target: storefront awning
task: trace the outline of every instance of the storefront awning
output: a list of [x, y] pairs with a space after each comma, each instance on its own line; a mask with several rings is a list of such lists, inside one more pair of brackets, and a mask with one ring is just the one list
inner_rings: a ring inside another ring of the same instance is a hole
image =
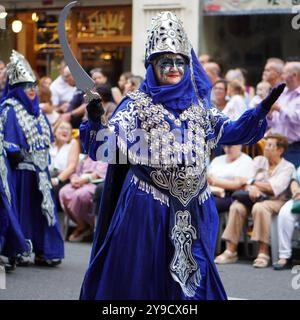
[[294, 4], [298, 2], [294, 0], [204, 0], [204, 15], [241, 15], [264, 14], [293, 14], [300, 13], [300, 1], [298, 6]]

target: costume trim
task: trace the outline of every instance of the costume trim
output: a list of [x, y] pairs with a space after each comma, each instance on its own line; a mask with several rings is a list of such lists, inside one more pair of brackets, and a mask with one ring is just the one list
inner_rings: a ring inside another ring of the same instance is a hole
[[[201, 276], [200, 270], [193, 256], [192, 251], [192, 245], [193, 241], [197, 238], [196, 234], [196, 230], [191, 224], [191, 215], [189, 211], [186, 210], [182, 211], [177, 211], [175, 214], [175, 225], [172, 230], [172, 238], [175, 248], [175, 254], [172, 261], [170, 265], [171, 274], [174, 280], [179, 283], [185, 295], [189, 297], [193, 297], [196, 291], [200, 284]], [[192, 277], [189, 276], [192, 274]]]
[[152, 194], [154, 200], [158, 200], [163, 205], [165, 205], [169, 207], [169, 197], [165, 194], [164, 194], [154, 187], [150, 185], [146, 182], [139, 179], [137, 176], [133, 175], [131, 182], [132, 182], [136, 185], [138, 185], [138, 189], [143, 191], [147, 193], [148, 194]]
[[0, 176], [3, 186], [6, 197], [9, 203], [11, 204], [11, 195], [8, 183], [8, 172], [5, 161], [6, 152], [5, 151], [3, 142], [4, 138], [3, 129], [4, 131], [3, 123], [6, 119], [7, 109], [4, 109], [1, 115], [0, 116]]

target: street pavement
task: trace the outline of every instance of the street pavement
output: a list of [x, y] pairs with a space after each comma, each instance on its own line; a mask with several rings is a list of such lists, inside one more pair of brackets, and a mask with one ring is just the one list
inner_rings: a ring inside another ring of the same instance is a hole
[[[72, 243], [66, 242], [65, 247], [65, 259], [61, 265], [55, 268], [31, 266], [29, 267], [19, 267], [13, 272], [6, 275], [6, 290], [0, 290], [0, 300], [78, 300], [80, 289], [84, 274], [87, 268], [88, 264], [91, 247], [91, 243]], [[292, 274], [291, 270], [279, 271], [274, 271], [271, 267], [264, 269], [256, 269], [252, 267], [250, 260], [241, 260], [237, 264], [218, 266], [219, 272], [228, 295], [232, 299], [256, 299], [260, 300], [265, 299], [271, 300], [275, 299], [300, 300], [300, 289], [292, 289], [292, 281], [300, 286], [300, 266], [298, 271], [298, 279], [295, 278], [297, 274]]]

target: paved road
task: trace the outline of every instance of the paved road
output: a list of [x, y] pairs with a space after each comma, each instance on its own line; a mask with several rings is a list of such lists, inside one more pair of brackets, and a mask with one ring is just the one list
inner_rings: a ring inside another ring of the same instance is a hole
[[[80, 288], [85, 271], [87, 267], [91, 248], [89, 243], [74, 244], [70, 243], [65, 244], [66, 257], [62, 265], [56, 268], [30, 267], [19, 267], [12, 273], [7, 275], [7, 290], [0, 290], [0, 300], [14, 300], [18, 299], [33, 300], [45, 299], [60, 300], [78, 299]], [[251, 266], [251, 261], [242, 261], [234, 265], [227, 265], [219, 267], [220, 274], [229, 297], [244, 299], [300, 299], [300, 289], [296, 290], [292, 289], [291, 281], [294, 276], [290, 270], [279, 272], [274, 271], [270, 268], [261, 270], [255, 269]], [[300, 278], [297, 283], [300, 285]], [[300, 275], [300, 269], [298, 274]]]

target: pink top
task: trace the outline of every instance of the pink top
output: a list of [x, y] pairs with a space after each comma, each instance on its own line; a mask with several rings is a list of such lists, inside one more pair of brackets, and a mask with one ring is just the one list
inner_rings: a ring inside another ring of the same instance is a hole
[[96, 172], [99, 178], [105, 178], [106, 173], [108, 164], [100, 161], [94, 161], [89, 157], [88, 156], [85, 158], [77, 165], [75, 173], [71, 176], [71, 178], [74, 176], [79, 176], [83, 174], [91, 173], [95, 173]]
[[271, 133], [278, 133], [283, 135], [288, 138], [289, 143], [300, 141], [300, 86], [291, 92], [287, 87], [279, 98], [278, 103], [280, 107], [280, 111], [274, 111], [271, 116], [267, 116], [268, 123], [271, 128]]

